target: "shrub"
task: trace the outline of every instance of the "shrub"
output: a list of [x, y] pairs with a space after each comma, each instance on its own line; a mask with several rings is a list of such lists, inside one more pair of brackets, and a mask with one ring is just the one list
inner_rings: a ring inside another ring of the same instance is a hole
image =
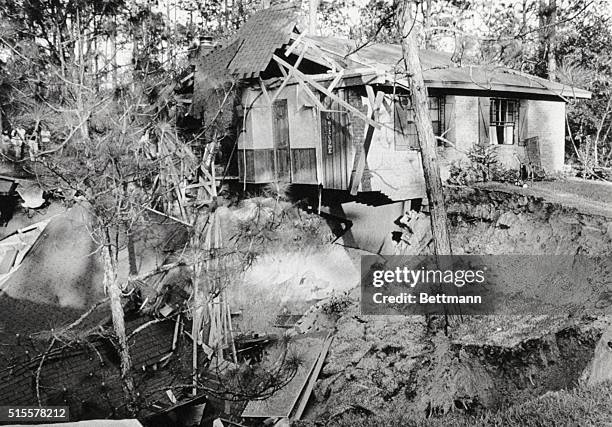
[[506, 169], [499, 163], [496, 151], [495, 146], [489, 145], [476, 144], [467, 154], [468, 158], [468, 162], [453, 162], [449, 168], [450, 176], [448, 181], [450, 184], [463, 185], [467, 185], [478, 182], [486, 182], [491, 181], [517, 183], [520, 179], [520, 171], [513, 169]]
[[352, 301], [347, 292], [345, 292], [339, 295], [334, 295], [327, 301], [322, 305], [321, 309], [325, 314], [332, 315], [341, 315], [345, 313], [352, 303]]

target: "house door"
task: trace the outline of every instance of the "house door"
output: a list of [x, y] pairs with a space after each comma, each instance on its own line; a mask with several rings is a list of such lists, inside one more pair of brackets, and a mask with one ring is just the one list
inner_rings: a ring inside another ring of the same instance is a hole
[[272, 107], [273, 125], [273, 138], [276, 173], [276, 177], [279, 182], [291, 182], [291, 162], [290, 141], [287, 100], [285, 98], [274, 102]]
[[321, 112], [321, 128], [323, 171], [323, 183], [324, 187], [332, 189], [340, 189], [344, 190], [348, 188], [349, 175], [348, 160], [348, 147], [349, 141], [348, 120], [347, 113], [333, 109], [337, 106], [332, 106], [330, 110]]

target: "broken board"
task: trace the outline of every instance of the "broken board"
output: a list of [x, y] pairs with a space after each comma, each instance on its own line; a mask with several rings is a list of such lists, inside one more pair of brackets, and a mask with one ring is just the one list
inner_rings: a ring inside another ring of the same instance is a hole
[[283, 388], [275, 393], [270, 397], [264, 400], [250, 401], [245, 408], [242, 414], [243, 418], [288, 418], [296, 404], [315, 366], [323, 347], [327, 331], [300, 336], [296, 336], [290, 344], [302, 361], [293, 379]]

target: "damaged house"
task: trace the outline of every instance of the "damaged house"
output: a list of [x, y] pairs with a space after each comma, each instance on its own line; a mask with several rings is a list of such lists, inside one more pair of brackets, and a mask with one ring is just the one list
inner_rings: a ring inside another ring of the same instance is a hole
[[[239, 90], [234, 107], [237, 142], [232, 159], [238, 166], [238, 179], [243, 185], [282, 182], [329, 190], [339, 190], [350, 200], [370, 199], [376, 193], [389, 202], [421, 198], [426, 195], [412, 108], [399, 45], [374, 43], [361, 47], [353, 41], [337, 38], [312, 36], [300, 31], [299, 10], [292, 5], [281, 5], [255, 13], [240, 29], [236, 35], [200, 57], [196, 63], [192, 115], [206, 117], [211, 90], [230, 79], [238, 83]], [[590, 98], [590, 92], [501, 67], [458, 66], [444, 53], [422, 50], [420, 56], [429, 97], [429, 108], [434, 131], [438, 137], [439, 153], [443, 167], [463, 158], [476, 144], [493, 145], [501, 164], [509, 169], [532, 165], [548, 173], [561, 170], [564, 164], [565, 110], [568, 98]]]

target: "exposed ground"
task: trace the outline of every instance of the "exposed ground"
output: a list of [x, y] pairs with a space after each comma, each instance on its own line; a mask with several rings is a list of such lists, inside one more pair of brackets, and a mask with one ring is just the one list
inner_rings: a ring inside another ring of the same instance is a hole
[[[342, 425], [509, 425], [554, 425], [553, 416], [572, 424], [572, 412], [562, 408], [564, 402], [575, 405], [578, 415], [591, 408], [584, 425], [598, 425], [612, 411], [598, 393], [590, 389], [579, 388], [580, 378], [593, 356], [594, 349], [612, 314], [612, 272], [608, 263], [603, 262], [572, 289], [556, 287], [554, 280], [543, 279], [536, 284], [513, 284], [530, 289], [524, 293], [511, 288], [516, 307], [531, 301], [545, 300], [558, 309], [543, 315], [498, 315], [452, 320], [449, 337], [442, 332], [440, 319], [392, 316], [361, 316], [358, 309], [358, 291], [354, 288], [347, 299], [348, 307], [342, 306], [331, 315], [319, 313], [314, 322], [329, 325], [329, 318], [335, 319], [335, 339], [318, 381], [306, 416], [306, 420]], [[584, 182], [569, 183], [565, 192], [563, 183], [538, 183], [537, 188], [501, 187], [457, 188], [449, 193], [447, 203], [452, 229], [453, 248], [458, 254], [603, 255], [612, 252], [612, 220], [605, 208], [609, 197], [606, 184], [594, 184], [592, 193], [585, 192]], [[260, 258], [260, 273], [250, 278], [257, 288], [265, 290], [300, 282], [300, 277], [266, 281], [263, 265], [272, 260], [271, 278], [280, 277], [279, 272], [296, 268], [296, 260], [319, 265], [316, 254], [321, 251], [330, 265], [340, 264], [343, 269], [358, 268], [358, 253], [346, 248], [348, 257], [327, 249], [329, 245], [318, 243], [314, 251], [306, 245], [290, 251], [269, 247], [266, 255]], [[330, 272], [329, 279], [349, 287], [354, 277], [339, 279]], [[312, 293], [313, 301], [325, 295]], [[609, 396], [609, 386], [599, 391]], [[307, 296], [298, 292], [296, 302]], [[347, 261], [352, 259], [355, 267], [347, 267]], [[584, 197], [589, 203], [577, 203]], [[277, 302], [277, 311], [285, 307]], [[297, 304], [288, 307], [292, 309], [302, 307]], [[504, 307], [509, 314], [513, 307]], [[309, 271], [300, 265], [299, 271]], [[260, 307], [270, 306], [262, 301]]]
[[495, 190], [515, 193], [535, 197], [540, 197], [549, 202], [571, 207], [585, 214], [603, 216], [612, 218], [612, 182], [600, 181], [584, 180], [577, 178], [560, 180], [527, 182], [525, 188], [505, 183], [491, 182], [479, 184], [479, 187]]
[[[314, 329], [335, 328], [335, 338], [305, 416], [306, 420], [342, 425], [526, 425], [552, 425], [553, 416], [574, 425], [574, 414], [582, 414], [583, 425], [599, 425], [610, 413], [608, 385], [594, 391], [580, 385], [580, 377], [590, 361], [602, 330], [609, 324], [612, 307], [612, 271], [606, 263], [597, 264], [573, 289], [559, 287], [546, 278], [532, 284], [510, 283], [514, 304], [503, 307], [507, 313], [528, 301], [547, 301], [558, 308], [546, 315], [502, 315], [453, 319], [449, 336], [443, 335], [440, 319], [400, 316], [361, 316], [358, 309], [359, 256], [365, 252], [335, 244], [326, 224], [320, 217], [300, 211], [288, 202], [271, 197], [258, 197], [219, 207], [224, 238], [237, 247], [227, 279], [233, 311], [243, 312], [235, 324], [237, 331], [282, 334], [285, 330], [273, 327], [278, 313], [305, 314]], [[609, 203], [606, 184], [571, 183], [537, 183], [534, 187], [492, 186], [453, 189], [448, 196], [447, 204], [452, 230], [452, 244], [456, 254], [607, 255], [612, 251], [612, 219], [602, 207]], [[45, 257], [44, 265], [53, 265], [53, 271], [37, 271], [37, 262], [16, 273], [49, 283], [38, 287], [53, 290], [53, 295], [32, 294], [29, 298], [56, 299], [55, 304], [84, 307], [91, 301], [65, 301], [54, 287], [67, 285], [57, 280], [65, 268], [78, 269], [96, 245], [85, 243], [66, 245], [72, 253], [32, 251], [32, 257]], [[75, 242], [75, 236], [86, 233], [65, 220], [55, 223], [48, 231], [59, 235], [59, 240]], [[147, 263], [161, 263], [163, 255], [152, 255]], [[397, 225], [381, 223], [379, 228], [393, 230]], [[13, 288], [12, 292], [32, 292], [31, 286], [26, 289]], [[424, 235], [408, 241], [421, 245]], [[87, 274], [100, 274], [96, 267]], [[575, 411], [564, 409], [571, 404]]]
[[[304, 213], [285, 201], [262, 197], [244, 200], [237, 205], [218, 209], [222, 219], [224, 237], [236, 244], [236, 250], [240, 252], [240, 266], [233, 273], [228, 288], [233, 309], [242, 313], [237, 325], [242, 328], [242, 332], [283, 332], [273, 328], [277, 315], [283, 313], [302, 314], [318, 301], [354, 288], [359, 279], [358, 269], [348, 253], [340, 245], [330, 245], [331, 236], [324, 221], [316, 215]], [[245, 258], [252, 258], [248, 263]]]

